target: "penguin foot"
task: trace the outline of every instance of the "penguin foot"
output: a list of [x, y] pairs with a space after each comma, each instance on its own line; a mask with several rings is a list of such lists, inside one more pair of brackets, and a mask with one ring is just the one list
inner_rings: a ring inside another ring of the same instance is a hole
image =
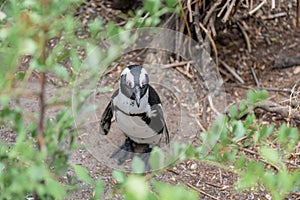
[[113, 153], [110, 157], [110, 158], [114, 158], [118, 161], [118, 165], [124, 164], [123, 163], [127, 160], [132, 159], [134, 156], [134, 149], [136, 145], [130, 138], [126, 138], [125, 143], [114, 152]]
[[152, 148], [151, 149], [149, 145], [143, 145], [142, 149], [140, 149], [139, 154], [136, 156], [140, 157], [143, 162], [144, 162], [145, 166], [145, 172], [150, 171], [151, 169], [149, 162], [149, 159], [151, 154]]

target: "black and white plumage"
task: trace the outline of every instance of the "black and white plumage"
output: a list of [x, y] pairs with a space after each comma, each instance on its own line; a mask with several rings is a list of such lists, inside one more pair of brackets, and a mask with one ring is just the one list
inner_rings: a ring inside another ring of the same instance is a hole
[[147, 72], [143, 67], [136, 65], [132, 65], [122, 70], [119, 88], [113, 93], [111, 100], [104, 111], [101, 119], [100, 130], [100, 134], [108, 134], [111, 124], [112, 118], [114, 115], [118, 126], [126, 136], [126, 140], [121, 149], [128, 151], [134, 152], [134, 149], [137, 144], [145, 144], [149, 146], [148, 151], [152, 151], [150, 147], [158, 144], [164, 135], [166, 143], [169, 143], [169, 135], [164, 116], [164, 114], [160, 99], [156, 91], [149, 84], [149, 78]]

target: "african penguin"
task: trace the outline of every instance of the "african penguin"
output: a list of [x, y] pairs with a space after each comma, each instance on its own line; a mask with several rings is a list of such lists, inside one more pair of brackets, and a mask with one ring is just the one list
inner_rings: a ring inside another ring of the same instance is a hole
[[147, 146], [144, 153], [149, 153], [152, 147], [159, 144], [163, 135], [167, 145], [169, 142], [169, 135], [160, 99], [157, 93], [149, 83], [149, 78], [145, 69], [141, 66], [135, 65], [131, 65], [124, 69], [121, 74], [120, 83], [119, 87], [113, 94], [110, 101], [102, 115], [100, 125], [100, 133], [106, 135], [110, 131], [112, 117], [115, 115], [116, 122], [119, 128], [125, 135], [126, 139], [124, 144], [111, 156], [118, 158], [120, 164], [126, 160], [125, 155], [116, 155], [122, 150], [128, 152], [135, 152], [135, 147], [140, 144]]

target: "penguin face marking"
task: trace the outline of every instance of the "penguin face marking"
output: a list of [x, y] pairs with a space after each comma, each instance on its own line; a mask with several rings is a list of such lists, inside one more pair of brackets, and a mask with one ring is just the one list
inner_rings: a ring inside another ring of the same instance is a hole
[[120, 87], [122, 93], [129, 98], [133, 100], [135, 100], [139, 107], [139, 101], [145, 94], [148, 88], [149, 80], [148, 73], [142, 66], [132, 65], [123, 70], [121, 74], [121, 78]]

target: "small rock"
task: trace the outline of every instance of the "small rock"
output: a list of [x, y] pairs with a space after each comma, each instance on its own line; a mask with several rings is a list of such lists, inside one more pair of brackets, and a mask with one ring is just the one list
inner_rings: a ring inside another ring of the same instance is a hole
[[294, 69], [293, 73], [295, 74], [299, 74], [300, 72], [300, 66], [298, 66]]
[[197, 164], [193, 163], [192, 165], [191, 163], [190, 169], [193, 170], [197, 169]]

